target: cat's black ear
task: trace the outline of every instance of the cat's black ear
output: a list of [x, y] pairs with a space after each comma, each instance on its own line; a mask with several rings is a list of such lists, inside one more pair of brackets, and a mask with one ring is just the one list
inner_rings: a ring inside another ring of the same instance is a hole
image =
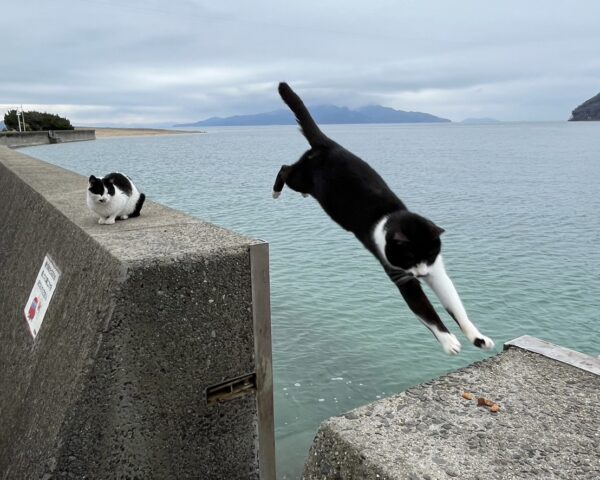
[[95, 181], [96, 179], [97, 178], [93, 175], [92, 174], [89, 178], [89, 182], [91, 183]]
[[393, 234], [392, 238], [395, 242], [399, 243], [408, 242], [408, 238], [404, 233], [400, 231], [397, 231]]
[[436, 237], [440, 237], [445, 231], [444, 229], [432, 223], [432, 230], [435, 236]]

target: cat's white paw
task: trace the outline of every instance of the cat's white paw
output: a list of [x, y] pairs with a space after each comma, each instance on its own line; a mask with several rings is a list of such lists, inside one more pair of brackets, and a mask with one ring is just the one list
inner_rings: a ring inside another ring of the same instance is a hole
[[129, 216], [127, 215], [123, 215], [119, 217], [121, 220], [125, 220], [129, 218]]
[[440, 342], [445, 353], [449, 355], [456, 355], [460, 352], [461, 348], [461, 344], [460, 343], [454, 334], [444, 332], [439, 334], [438, 339]]
[[491, 350], [494, 348], [495, 344], [492, 339], [488, 337], [483, 335], [479, 335], [478, 338], [475, 339], [473, 343], [476, 347], [481, 348], [485, 350]]
[[97, 223], [99, 224], [103, 224], [105, 223], [105, 219], [101, 217], [102, 218], [99, 218]]
[[281, 192], [279, 192], [273, 191], [272, 193], [272, 197], [275, 199], [277, 199], [281, 194]]
[[111, 225], [115, 223], [115, 218], [107, 218], [103, 223], [107, 225]]

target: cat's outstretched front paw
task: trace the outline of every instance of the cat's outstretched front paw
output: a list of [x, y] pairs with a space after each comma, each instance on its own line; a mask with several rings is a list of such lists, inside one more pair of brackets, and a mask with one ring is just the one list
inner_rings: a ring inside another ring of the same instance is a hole
[[479, 335], [473, 342], [474, 345], [479, 348], [486, 350], [491, 350], [494, 348], [495, 344], [492, 339], [483, 335]]
[[105, 224], [105, 219], [101, 217], [102, 218], [99, 218], [97, 223], [100, 224]]
[[106, 218], [103, 223], [107, 225], [111, 225], [115, 223], [115, 218], [113, 217], [108, 217], [110, 218]]
[[281, 194], [281, 192], [279, 192], [273, 191], [272, 193], [272, 197], [275, 199], [277, 199]]
[[438, 339], [441, 344], [443, 349], [446, 354], [451, 355], [456, 355], [460, 352], [461, 348], [461, 344], [460, 343], [454, 334], [444, 332], [438, 335]]

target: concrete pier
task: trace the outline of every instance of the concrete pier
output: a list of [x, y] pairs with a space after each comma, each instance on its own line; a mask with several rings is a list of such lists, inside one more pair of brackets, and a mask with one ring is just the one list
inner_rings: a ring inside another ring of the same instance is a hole
[[[131, 478], [275, 479], [270, 330], [268, 245], [147, 201], [140, 217], [102, 226], [84, 204], [88, 179], [0, 146], [0, 413], [0, 479]], [[42, 325], [32, 328], [33, 322], [45, 308]], [[36, 287], [43, 295], [33, 295]]]
[[57, 143], [63, 143], [95, 140], [95, 129], [77, 129], [75, 130], [60, 130], [21, 132], [0, 132], [0, 146], [6, 146], [10, 148], [26, 147], [33, 146]]
[[[531, 337], [522, 337], [506, 344], [504, 353], [410, 389], [398, 395], [375, 402], [324, 422], [318, 431], [305, 466], [304, 479], [337, 479], [411, 479], [596, 479], [600, 478], [600, 359], [559, 347]], [[496, 414], [486, 406], [478, 406], [477, 397], [489, 399], [501, 406]], [[473, 393], [473, 399], [467, 400], [462, 395], [466, 392]]]

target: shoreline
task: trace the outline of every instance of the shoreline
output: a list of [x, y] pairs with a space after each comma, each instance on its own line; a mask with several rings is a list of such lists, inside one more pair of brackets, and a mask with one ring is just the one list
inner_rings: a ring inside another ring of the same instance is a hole
[[195, 131], [175, 130], [163, 129], [141, 128], [127, 128], [93, 127], [76, 127], [76, 130], [80, 130], [91, 129], [95, 130], [97, 140], [98, 139], [106, 138], [127, 137], [157, 136], [195, 134], [202, 134], [207, 132], [201, 131]]

